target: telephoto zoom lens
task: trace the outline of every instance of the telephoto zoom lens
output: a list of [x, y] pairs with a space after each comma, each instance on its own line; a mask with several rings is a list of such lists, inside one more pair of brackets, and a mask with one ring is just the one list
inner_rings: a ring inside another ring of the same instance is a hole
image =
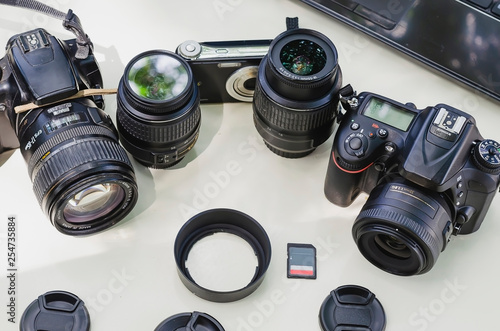
[[135, 205], [138, 196], [134, 170], [125, 150], [118, 144], [118, 134], [110, 118], [89, 99], [78, 99], [67, 103], [32, 110], [18, 117], [17, 129], [21, 152], [28, 166], [28, 171], [32, 181], [35, 194], [43, 210], [57, 229], [64, 234], [76, 236], [93, 234], [104, 230], [119, 222], [130, 212]]
[[329, 138], [333, 131], [338, 108], [339, 92], [342, 82], [342, 76], [338, 61], [337, 51], [333, 43], [325, 36], [317, 31], [304, 29], [291, 29], [281, 34], [272, 42], [268, 53], [263, 59], [259, 67], [253, 100], [254, 122], [257, 130], [270, 150], [281, 156], [291, 158], [298, 158], [308, 155]]
[[119, 84], [117, 102], [117, 125], [122, 144], [128, 152], [142, 164], [152, 168], [162, 169], [170, 167], [180, 162], [197, 141], [201, 120], [200, 100], [198, 88], [195, 84], [191, 70], [186, 61], [176, 54], [162, 50], [154, 50], [139, 54], [130, 61]]

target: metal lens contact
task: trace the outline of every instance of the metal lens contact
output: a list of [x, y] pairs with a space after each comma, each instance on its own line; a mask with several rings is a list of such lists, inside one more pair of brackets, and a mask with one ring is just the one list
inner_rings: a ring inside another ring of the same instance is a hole
[[327, 60], [327, 56], [324, 49], [316, 43], [310, 40], [303, 40], [294, 40], [288, 43], [281, 49], [280, 56], [281, 63], [283, 64], [284, 68], [293, 73], [302, 76], [313, 75], [318, 73], [325, 67]]
[[166, 101], [174, 99], [183, 93], [186, 89], [189, 82], [189, 78], [186, 67], [177, 59], [166, 54], [156, 54], [154, 55], [146, 56], [138, 59], [130, 68], [128, 74], [128, 83], [132, 91], [140, 97], [151, 100], [158, 101]]

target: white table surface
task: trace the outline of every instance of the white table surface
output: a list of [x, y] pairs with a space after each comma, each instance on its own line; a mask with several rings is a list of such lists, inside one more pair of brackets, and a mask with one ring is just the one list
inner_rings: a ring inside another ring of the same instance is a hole
[[[134, 162], [140, 196], [136, 207], [126, 219], [110, 230], [86, 238], [76, 238], [61, 234], [52, 226], [37, 204], [23, 159], [18, 150], [0, 169], [0, 301], [0, 330], [19, 330], [19, 321], [25, 308], [42, 293], [57, 289], [70, 291], [84, 300], [90, 313], [93, 330], [152, 330], [165, 318], [181, 312], [203, 311], [213, 316], [229, 331], [286, 330], [319, 330], [318, 313], [321, 304], [330, 291], [342, 285], [355, 284], [366, 287], [375, 293], [385, 308], [388, 331], [459, 330], [492, 330], [498, 328], [500, 253], [500, 199], [496, 196], [480, 230], [474, 234], [454, 238], [428, 274], [411, 277], [395, 276], [373, 267], [359, 252], [351, 236], [352, 224], [367, 196], [362, 196], [349, 208], [336, 207], [324, 197], [323, 187], [333, 136], [309, 156], [299, 159], [287, 159], [276, 156], [265, 147], [253, 124], [251, 103], [202, 105], [202, 125], [199, 141], [181, 164], [170, 170], [150, 170]], [[106, 87], [116, 87], [126, 65], [131, 58], [144, 51], [154, 49], [173, 50], [188, 38], [200, 41], [255, 39], [272, 39], [285, 29], [285, 17], [299, 16], [301, 27], [317, 30], [327, 35], [336, 45], [345, 83], [350, 83], [359, 91], [370, 91], [404, 102], [413, 102], [420, 108], [441, 103], [449, 104], [473, 115], [483, 136], [499, 140], [500, 109], [498, 103], [465, 87], [376, 41], [295, 0], [96, 1], [52, 0], [46, 2], [65, 12], [69, 7], [77, 14], [95, 45]], [[199, 298], [185, 288], [178, 277], [173, 252], [173, 244], [180, 227], [194, 214], [211, 208], [233, 208], [252, 216], [266, 229], [272, 244], [272, 260], [263, 283], [252, 295], [233, 303], [214, 303]], [[42, 26], [61, 39], [73, 38], [57, 20], [26, 10], [0, 6], [0, 44], [4, 45], [12, 35]], [[289, 242], [313, 244], [317, 248], [318, 276], [317, 280], [290, 280], [286, 278], [286, 247]], [[11, 214], [17, 217], [16, 324], [8, 322], [7, 219]], [[116, 96], [106, 96], [106, 111], [115, 116]], [[217, 175], [228, 171], [228, 167], [234, 170], [223, 185], [215, 179]]]

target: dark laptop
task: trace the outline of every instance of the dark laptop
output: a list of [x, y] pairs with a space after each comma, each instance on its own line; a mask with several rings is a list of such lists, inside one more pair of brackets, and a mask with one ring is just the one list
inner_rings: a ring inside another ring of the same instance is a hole
[[300, 0], [380, 40], [446, 74], [500, 101], [500, 0], [332, 0]]

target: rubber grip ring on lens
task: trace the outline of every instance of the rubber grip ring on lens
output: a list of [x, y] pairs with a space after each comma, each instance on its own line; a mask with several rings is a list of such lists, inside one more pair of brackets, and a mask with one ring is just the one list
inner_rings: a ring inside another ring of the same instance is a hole
[[[174, 246], [174, 252], [179, 276], [183, 284], [192, 292], [196, 295], [204, 299], [215, 302], [230, 302], [239, 300], [253, 293], [260, 285], [263, 281], [271, 260], [271, 244], [268, 236], [263, 227], [255, 220], [249, 216], [236, 210], [228, 209], [212, 209], [198, 214], [193, 217], [184, 224], [177, 235]], [[205, 288], [197, 284], [191, 276], [186, 265], [186, 261], [190, 251], [196, 242], [205, 237], [220, 232], [230, 233], [240, 237], [246, 241], [253, 249], [257, 257], [258, 263], [255, 273], [249, 284], [242, 288], [230, 291], [217, 291]]]

